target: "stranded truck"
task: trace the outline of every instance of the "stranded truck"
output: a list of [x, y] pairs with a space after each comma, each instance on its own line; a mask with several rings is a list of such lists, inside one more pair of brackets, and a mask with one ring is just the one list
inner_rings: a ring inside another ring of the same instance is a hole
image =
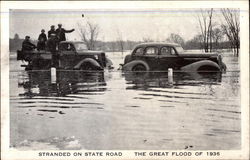
[[[101, 51], [94, 51], [88, 50], [88, 49], [85, 43], [78, 41], [63, 41], [58, 44], [58, 51], [57, 49], [56, 53], [58, 56], [58, 64], [57, 68], [59, 69], [72, 70], [102, 70], [107, 67], [111, 67], [112, 63], [105, 55], [105, 53]], [[27, 51], [22, 51], [18, 50], [17, 53], [17, 60], [22, 60], [27, 62], [27, 65], [21, 65], [27, 70], [46, 70], [52, 67], [52, 54], [51, 52], [46, 50], [40, 51], [35, 50]]]

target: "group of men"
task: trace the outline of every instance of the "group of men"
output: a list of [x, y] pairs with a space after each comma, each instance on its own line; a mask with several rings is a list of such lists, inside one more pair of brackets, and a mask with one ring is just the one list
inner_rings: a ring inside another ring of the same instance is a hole
[[58, 28], [56, 30], [54, 25], [52, 25], [50, 30], [48, 32], [48, 39], [43, 28], [41, 31], [41, 34], [39, 35], [38, 40], [37, 46], [31, 43], [30, 41], [30, 37], [28, 36], [25, 37], [25, 39], [22, 44], [22, 50], [31, 50], [37, 48], [38, 51], [43, 50], [47, 50], [53, 52], [55, 52], [57, 48], [59, 42], [67, 40], [66, 39], [65, 33], [70, 33], [74, 31], [74, 29], [68, 30], [64, 30], [66, 29], [62, 28], [62, 24], [58, 24]]
[[38, 40], [37, 46], [31, 43], [30, 41], [30, 37], [28, 36], [25, 37], [25, 39], [22, 44], [22, 50], [25, 51], [29, 51], [35, 49], [36, 47], [38, 51], [43, 50], [47, 50], [51, 52], [52, 56], [52, 60], [51, 62], [52, 66], [57, 67], [58, 65], [58, 58], [57, 49], [59, 42], [67, 40], [66, 39], [65, 33], [70, 33], [74, 31], [74, 29], [68, 30], [64, 30], [66, 29], [62, 28], [62, 24], [58, 24], [58, 28], [56, 30], [54, 25], [51, 26], [51, 28], [48, 32], [48, 39], [43, 28], [41, 31], [41, 34], [39, 35]]

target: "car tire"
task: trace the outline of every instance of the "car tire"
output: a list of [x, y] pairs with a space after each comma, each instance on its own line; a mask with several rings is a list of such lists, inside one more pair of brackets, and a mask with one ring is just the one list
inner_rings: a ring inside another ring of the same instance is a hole
[[200, 66], [197, 70], [199, 72], [206, 72], [209, 71], [207, 72], [212, 71], [220, 71], [220, 69], [218, 67], [210, 65], [202, 65], [204, 66]]
[[149, 71], [150, 69], [150, 68], [147, 63], [141, 60], [135, 60], [133, 61], [132, 61], [124, 65], [123, 64], [122, 70], [125, 71]]
[[133, 68], [132, 66], [132, 71], [147, 71], [147, 69], [145, 65], [141, 64], [139, 64], [135, 65]]
[[187, 72], [192, 71], [202, 72], [205, 71], [220, 71], [220, 68], [218, 64], [212, 61], [208, 60], [203, 60], [201, 61], [195, 62], [185, 66], [180, 69], [183, 71], [189, 71]]
[[223, 62], [222, 63], [222, 71], [225, 72], [226, 72], [227, 68], [226, 64]]
[[90, 63], [84, 63], [80, 66], [80, 70], [84, 70], [89, 71], [97, 70], [95, 66], [94, 66]]
[[97, 61], [91, 58], [86, 58], [82, 60], [78, 63], [78, 64], [73, 67], [73, 69], [84, 70], [101, 70], [103, 69]]

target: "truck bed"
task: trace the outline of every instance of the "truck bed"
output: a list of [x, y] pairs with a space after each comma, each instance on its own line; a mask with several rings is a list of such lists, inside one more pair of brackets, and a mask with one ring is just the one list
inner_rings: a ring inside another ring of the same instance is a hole
[[17, 60], [24, 60], [28, 59], [41, 58], [46, 60], [50, 60], [52, 59], [52, 55], [50, 51], [43, 51], [45, 50], [41, 51], [34, 50], [32, 51], [22, 51], [18, 50], [17, 53]]

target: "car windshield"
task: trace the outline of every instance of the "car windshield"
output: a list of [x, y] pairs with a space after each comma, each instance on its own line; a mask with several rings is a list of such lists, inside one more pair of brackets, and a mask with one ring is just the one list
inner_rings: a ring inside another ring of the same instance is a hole
[[76, 43], [74, 44], [75, 46], [76, 51], [79, 51], [88, 50], [87, 45], [83, 43], [79, 42], [81, 43]]
[[178, 46], [174, 49], [176, 49], [178, 53], [184, 53], [184, 51], [182, 47], [180, 46]]

